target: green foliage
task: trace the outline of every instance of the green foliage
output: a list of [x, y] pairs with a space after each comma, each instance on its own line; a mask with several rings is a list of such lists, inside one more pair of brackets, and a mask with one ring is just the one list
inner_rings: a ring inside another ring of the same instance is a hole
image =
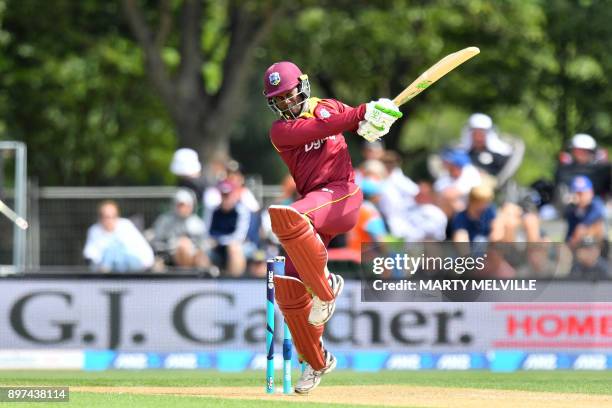
[[[612, 8], [600, 1], [482, 0], [389, 1], [297, 0], [286, 17], [277, 20], [264, 46], [256, 49], [251, 81], [241, 94], [251, 109], [217, 126], [232, 127], [232, 150], [246, 165], [247, 172], [263, 174], [266, 182], [278, 182], [286, 170], [271, 148], [266, 135], [273, 116], [267, 112], [261, 93], [261, 73], [273, 60], [292, 59], [312, 77], [315, 95], [336, 97], [352, 105], [399, 92], [429, 66], [448, 53], [470, 45], [480, 46], [482, 53], [403, 107], [407, 116], [387, 142], [404, 153], [408, 170], [416, 172], [426, 154], [457, 138], [470, 112], [479, 111], [491, 114], [502, 132], [522, 137], [529, 147], [518, 179], [526, 184], [540, 177], [551, 177], [556, 154], [574, 132], [590, 132], [602, 145], [612, 145], [612, 93], [607, 85], [612, 69]], [[0, 0], [0, 138], [25, 140], [29, 146], [29, 172], [46, 185], [154, 184], [171, 182], [167, 166], [177, 143], [175, 125], [146, 74], [143, 51], [134, 41], [118, 2], [57, 0], [52, 2]], [[200, 43], [203, 54], [202, 75], [203, 93], [218, 99], [231, 37], [227, 30], [230, 20], [230, 5], [238, 4], [256, 16], [271, 12], [269, 2], [221, 0], [205, 0]], [[180, 31], [170, 29], [161, 46], [161, 55], [171, 76], [181, 67]], [[140, 1], [144, 16], [150, 27], [160, 27], [159, 1]], [[179, 23], [183, 0], [168, 2], [173, 28]]]
[[546, 103], [549, 109], [555, 116], [553, 128], [542, 126], [541, 131], [554, 134], [559, 141], [565, 141], [578, 132], [591, 133], [601, 144], [608, 145], [612, 144], [612, 94], [609, 89], [609, 78], [612, 71], [612, 27], [611, 23], [612, 13], [609, 2], [560, 0], [548, 3], [544, 9], [546, 16], [545, 28], [547, 36], [547, 42], [554, 53], [553, 61], [542, 74], [539, 88], [536, 92], [536, 98]]
[[[142, 56], [138, 48], [112, 25], [106, 27], [103, 20], [113, 20], [118, 10], [90, 2], [55, 2], [41, 5], [45, 10], [34, 12], [42, 3], [34, 1], [12, 2], [6, 14], [3, 26], [11, 32], [11, 41], [4, 46], [0, 75], [0, 101], [4, 102], [1, 112], [6, 124], [4, 136], [25, 141], [29, 149], [29, 172], [40, 180], [41, 184], [85, 185], [116, 184], [149, 184], [169, 181], [167, 167], [175, 142], [171, 124], [150, 88], [142, 85], [145, 81]], [[82, 20], [90, 20], [95, 23], [87, 26]], [[33, 35], [38, 31], [47, 35]], [[39, 14], [41, 18], [30, 18]]]

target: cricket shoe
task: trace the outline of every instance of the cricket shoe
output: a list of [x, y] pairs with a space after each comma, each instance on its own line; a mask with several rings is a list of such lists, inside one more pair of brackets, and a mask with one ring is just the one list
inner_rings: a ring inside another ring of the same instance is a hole
[[329, 352], [325, 349], [326, 363], [324, 368], [320, 370], [315, 370], [307, 363], [304, 370], [294, 389], [295, 393], [304, 395], [309, 393], [320, 384], [322, 375], [333, 371], [337, 363], [337, 359]]
[[327, 302], [328, 301], [323, 301], [317, 296], [313, 296], [313, 303], [312, 308], [309, 314], [308, 320], [311, 325], [318, 326], [324, 325], [328, 321], [329, 321], [333, 314], [336, 306], [335, 301], [341, 293], [344, 285], [344, 279], [339, 275], [330, 273], [328, 279], [331, 288], [334, 294], [334, 300]]

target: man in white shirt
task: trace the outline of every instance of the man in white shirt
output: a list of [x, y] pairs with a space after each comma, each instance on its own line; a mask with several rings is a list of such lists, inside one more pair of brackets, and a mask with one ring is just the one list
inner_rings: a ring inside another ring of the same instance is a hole
[[192, 191], [188, 189], [178, 189], [173, 198], [174, 208], [169, 211], [158, 216], [153, 225], [154, 234], [152, 244], [157, 254], [162, 256], [168, 265], [189, 268], [205, 269], [211, 266], [206, 251], [206, 228], [203, 220], [194, 212], [197, 201]]
[[388, 174], [382, 186], [379, 208], [390, 228], [392, 235], [400, 237], [405, 237], [409, 232], [406, 230], [412, 227], [405, 223], [407, 213], [416, 205], [415, 201], [415, 197], [419, 192], [419, 186], [403, 173], [401, 166], [401, 159], [398, 153], [391, 151], [385, 151], [382, 160]]
[[480, 185], [482, 181], [480, 174], [476, 167], [471, 164], [471, 160], [467, 153], [462, 150], [456, 149], [446, 149], [440, 154], [446, 171], [443, 175], [436, 180], [434, 184], [434, 189], [440, 196], [440, 206], [449, 219], [456, 213], [464, 210], [467, 202], [467, 197], [472, 188]]
[[121, 272], [140, 271], [150, 268], [154, 262], [153, 250], [143, 236], [129, 219], [120, 218], [119, 208], [116, 202], [108, 200], [101, 203], [98, 207], [98, 222], [88, 229], [87, 238], [83, 253], [84, 257], [90, 262], [94, 270], [106, 272]]

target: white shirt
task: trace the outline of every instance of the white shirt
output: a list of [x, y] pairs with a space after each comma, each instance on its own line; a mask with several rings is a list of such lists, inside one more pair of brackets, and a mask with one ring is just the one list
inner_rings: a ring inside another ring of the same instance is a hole
[[[212, 214], [217, 207], [221, 204], [222, 197], [220, 191], [215, 187], [208, 187], [203, 194], [204, 210], [204, 221], [207, 226], [210, 226]], [[261, 208], [257, 200], [249, 188], [242, 188], [240, 199], [241, 204], [252, 213], [258, 212]]]
[[396, 168], [391, 173], [387, 179], [383, 182], [379, 207], [381, 212], [387, 220], [397, 217], [400, 218], [404, 216], [405, 212], [415, 205], [415, 197], [419, 191], [419, 186], [406, 176], [405, 176], [400, 168]]
[[90, 260], [95, 264], [99, 263], [102, 259], [104, 251], [109, 245], [115, 241], [121, 242], [129, 252], [140, 260], [144, 268], [148, 268], [152, 266], [154, 262], [154, 256], [152, 248], [143, 236], [129, 219], [123, 218], [118, 218], [115, 230], [111, 232], [105, 230], [99, 222], [91, 226], [88, 230], [86, 243], [83, 252], [84, 257]]
[[404, 220], [404, 233], [401, 237], [408, 242], [415, 242], [429, 240], [443, 241], [446, 237], [447, 218], [444, 212], [439, 208], [432, 204], [424, 204], [415, 206], [409, 211]]
[[[487, 150], [493, 153], [496, 153], [504, 156], [508, 156], [512, 154], [512, 146], [508, 143], [502, 140], [494, 129], [490, 129], [486, 131], [485, 145]], [[465, 150], [470, 151], [472, 147], [472, 130], [467, 126], [463, 128], [462, 133], [460, 147]]]
[[463, 166], [460, 176], [456, 179], [453, 179], [448, 173], [441, 176], [434, 184], [434, 189], [436, 192], [440, 192], [450, 187], [456, 188], [461, 194], [465, 195], [469, 194], [470, 190], [474, 187], [478, 186], [482, 183], [480, 174], [477, 168], [471, 164]]

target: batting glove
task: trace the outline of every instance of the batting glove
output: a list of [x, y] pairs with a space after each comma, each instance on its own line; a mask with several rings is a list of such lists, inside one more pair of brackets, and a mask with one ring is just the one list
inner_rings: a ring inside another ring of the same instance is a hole
[[382, 98], [378, 100], [370, 102], [366, 105], [366, 111], [364, 119], [372, 124], [375, 128], [379, 128], [379, 130], [387, 129], [388, 130], [395, 121], [403, 116], [396, 105], [390, 99]]
[[383, 128], [377, 127], [370, 122], [366, 120], [360, 121], [357, 133], [368, 141], [372, 142], [380, 138], [389, 132], [389, 128]]

